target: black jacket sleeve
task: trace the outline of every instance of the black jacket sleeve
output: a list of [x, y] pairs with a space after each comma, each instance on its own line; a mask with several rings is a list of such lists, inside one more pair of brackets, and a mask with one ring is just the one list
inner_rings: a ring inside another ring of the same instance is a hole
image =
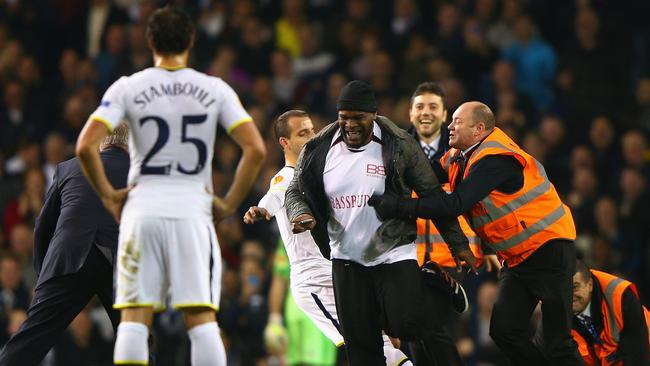
[[35, 222], [34, 235], [34, 246], [33, 257], [34, 269], [37, 275], [40, 274], [41, 267], [49, 246], [49, 244], [54, 234], [59, 216], [61, 207], [61, 197], [59, 187], [59, 174], [60, 176], [59, 166], [57, 165], [53, 178], [52, 184], [48, 190], [44, 204]]
[[648, 343], [648, 330], [645, 319], [643, 308], [638, 297], [628, 287], [623, 294], [622, 301], [622, 306], [624, 326], [621, 332], [620, 337], [619, 345], [616, 353], [619, 360], [623, 361], [623, 365], [628, 366], [647, 366], [649, 354]]
[[489, 195], [491, 191], [496, 190], [511, 193], [520, 189], [523, 184], [523, 168], [514, 157], [495, 155], [485, 157], [472, 166], [465, 180], [461, 181], [452, 193], [435, 195], [419, 199], [417, 207], [417, 217], [430, 219], [448, 217], [456, 217], [468, 211], [478, 202]]

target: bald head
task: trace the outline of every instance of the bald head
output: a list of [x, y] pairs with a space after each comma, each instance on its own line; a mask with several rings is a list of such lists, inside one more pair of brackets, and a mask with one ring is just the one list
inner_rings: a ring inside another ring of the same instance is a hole
[[457, 108], [452, 117], [452, 122], [449, 126], [450, 136], [449, 140], [450, 146], [463, 150], [482, 140], [486, 136], [495, 128], [495, 120], [494, 115], [488, 106], [480, 102], [472, 101], [463, 104]]
[[465, 103], [460, 107], [466, 106], [471, 112], [472, 118], [474, 124], [481, 123], [481, 122], [485, 124], [485, 129], [490, 132], [495, 126], [495, 118], [493, 113], [490, 108], [486, 105], [480, 102], [473, 101]]

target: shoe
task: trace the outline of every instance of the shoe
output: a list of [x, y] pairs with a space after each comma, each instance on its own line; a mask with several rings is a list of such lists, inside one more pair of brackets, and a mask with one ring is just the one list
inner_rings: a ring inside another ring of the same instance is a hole
[[469, 304], [466, 292], [460, 283], [453, 278], [447, 271], [434, 262], [429, 261], [423, 265], [421, 271], [425, 282], [429, 287], [449, 293], [451, 297], [452, 306], [457, 313], [465, 313], [469, 308]]
[[461, 284], [452, 278], [454, 284], [454, 288], [451, 295], [453, 309], [458, 313], [461, 314], [465, 312], [469, 309], [469, 305], [468, 298], [466, 292]]

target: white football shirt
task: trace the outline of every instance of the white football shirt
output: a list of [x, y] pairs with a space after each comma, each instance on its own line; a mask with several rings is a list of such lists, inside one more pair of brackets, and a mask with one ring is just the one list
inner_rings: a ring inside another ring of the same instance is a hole
[[[330, 216], [328, 224], [332, 259], [340, 259], [349, 260], [367, 266], [396, 262], [416, 258], [415, 243], [393, 247], [387, 247], [376, 233], [382, 223], [377, 216], [375, 209], [366, 203], [373, 194], [384, 194], [386, 174], [382, 156], [382, 145], [374, 139], [366, 145], [358, 149], [350, 149], [340, 138], [340, 130], [333, 137], [333, 143], [327, 155], [323, 178], [325, 192], [330, 204]], [[381, 141], [381, 128], [374, 122], [373, 132], [377, 140]]]
[[129, 125], [129, 150], [131, 161], [128, 182], [135, 187], [130, 193], [122, 215], [129, 216], [183, 217], [211, 215], [211, 198], [208, 192], [212, 192], [212, 167], [213, 150], [218, 122], [229, 132], [242, 123], [250, 122], [251, 118], [242, 106], [236, 93], [221, 79], [203, 74], [190, 68], [171, 70], [154, 67], [119, 79], [108, 88], [100, 104], [91, 117], [104, 123], [111, 130], [125, 120]]
[[331, 262], [322, 255], [309, 231], [297, 234], [293, 234], [284, 204], [286, 191], [295, 173], [294, 168], [285, 166], [272, 178], [269, 190], [257, 205], [266, 209], [271, 215], [275, 216], [279, 231], [284, 244], [290, 265], [290, 284], [295, 284], [321, 286], [332, 286]]

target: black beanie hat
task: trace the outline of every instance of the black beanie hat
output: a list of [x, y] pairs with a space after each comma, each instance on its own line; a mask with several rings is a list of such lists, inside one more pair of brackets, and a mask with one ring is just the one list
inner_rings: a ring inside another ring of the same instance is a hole
[[377, 104], [375, 98], [374, 93], [368, 84], [362, 81], [355, 80], [350, 82], [342, 89], [337, 102], [337, 110], [350, 110], [354, 111], [377, 112]]

